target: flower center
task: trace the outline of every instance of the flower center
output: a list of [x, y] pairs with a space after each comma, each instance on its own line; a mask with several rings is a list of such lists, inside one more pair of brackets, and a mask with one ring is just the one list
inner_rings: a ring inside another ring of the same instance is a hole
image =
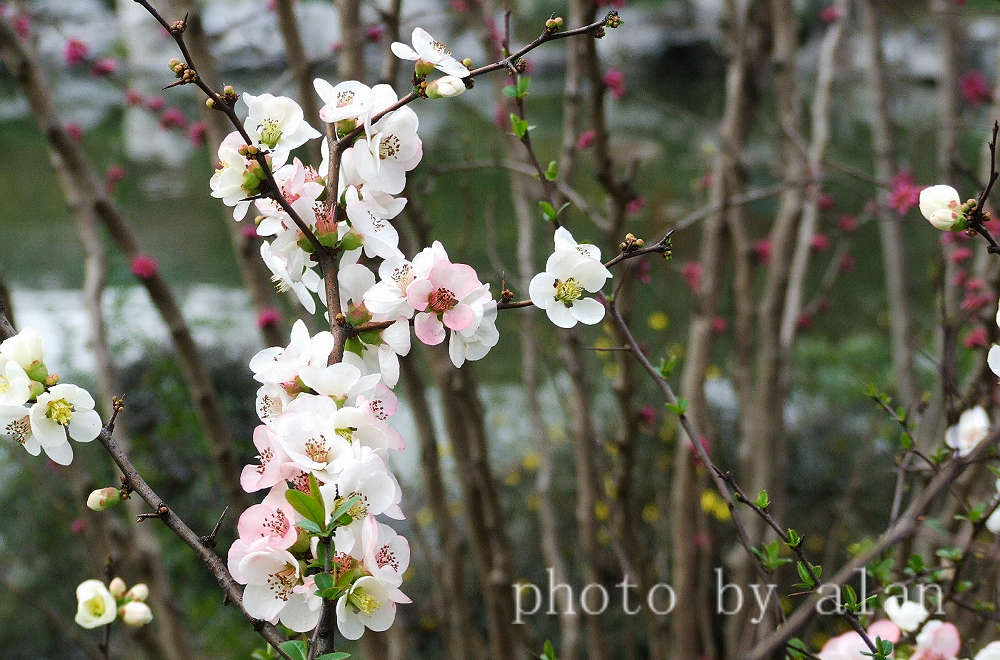
[[287, 563], [283, 569], [268, 576], [267, 581], [267, 585], [274, 593], [276, 597], [284, 601], [288, 600], [294, 587], [298, 581], [295, 567]]
[[399, 562], [395, 554], [388, 545], [383, 545], [378, 551], [375, 556], [375, 561], [379, 568], [382, 568], [388, 565], [396, 572], [399, 573]]
[[289, 522], [285, 513], [282, 510], [278, 509], [264, 520], [263, 526], [267, 533], [262, 532], [260, 536], [265, 536], [269, 534], [275, 536], [282, 536], [289, 530]]
[[454, 293], [445, 288], [441, 287], [431, 292], [428, 298], [428, 305], [431, 310], [436, 313], [443, 313], [453, 308], [458, 304], [458, 300]]
[[68, 426], [72, 418], [74, 410], [74, 406], [64, 399], [58, 399], [48, 403], [46, 411], [46, 417], [60, 425], [64, 426]]
[[337, 509], [345, 501], [353, 497], [358, 497], [357, 501], [347, 512], [353, 520], [361, 520], [367, 516], [367, 502], [365, 497], [361, 493], [353, 492], [337, 500]]
[[5, 376], [0, 376], [0, 394], [5, 394], [9, 392], [11, 387], [9, 379]]
[[14, 420], [8, 423], [4, 430], [8, 434], [12, 436], [13, 440], [19, 444], [23, 445], [30, 436], [30, 425], [29, 416], [22, 417], [24, 418]]
[[381, 159], [394, 158], [400, 149], [400, 140], [394, 135], [389, 135], [384, 137], [379, 146], [379, 155]]
[[306, 441], [304, 446], [306, 455], [313, 461], [317, 463], [329, 463], [329, 449], [323, 435], [318, 438], [311, 438]]
[[355, 91], [343, 91], [338, 93], [336, 98], [336, 102], [337, 107], [344, 107], [352, 103], [355, 97]]
[[369, 403], [369, 407], [373, 415], [379, 420], [384, 421], [389, 417], [385, 410], [384, 406], [381, 400], [374, 400]]
[[362, 588], [360, 587], [353, 590], [348, 597], [348, 601], [357, 608], [358, 611], [367, 614], [372, 614], [378, 610], [381, 605], [377, 599]]
[[392, 280], [396, 282], [401, 289], [405, 289], [412, 282], [414, 278], [411, 265], [407, 263], [400, 266], [394, 269], [391, 276]]
[[264, 119], [258, 127], [258, 131], [260, 135], [261, 142], [273, 150], [282, 136], [282, 130], [280, 125], [275, 119]]
[[440, 54], [444, 56], [451, 56], [453, 53], [450, 48], [446, 45], [438, 41], [432, 41], [431, 46], [433, 50]]
[[266, 469], [267, 465], [274, 457], [274, 452], [272, 448], [268, 447], [262, 450], [261, 450], [257, 457], [260, 463], [255, 470], [260, 474], [263, 474]]
[[260, 412], [262, 418], [271, 418], [280, 415], [282, 411], [281, 401], [274, 398], [269, 395], [264, 395], [261, 400], [259, 413]]
[[556, 300], [563, 303], [567, 307], [572, 307], [572, 303], [582, 297], [583, 291], [582, 286], [578, 284], [575, 278], [569, 278], [564, 281], [556, 280], [554, 283]]
[[85, 608], [90, 615], [95, 618], [99, 618], [103, 616], [106, 610], [106, 606], [103, 598], [98, 595], [96, 595], [85, 602]]

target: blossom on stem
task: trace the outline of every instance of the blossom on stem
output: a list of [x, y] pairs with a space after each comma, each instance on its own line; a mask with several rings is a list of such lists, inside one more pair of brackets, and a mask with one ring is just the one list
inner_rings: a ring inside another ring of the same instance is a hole
[[267, 93], [257, 96], [244, 93], [241, 98], [248, 108], [248, 115], [244, 123], [244, 129], [257, 143], [266, 147], [275, 153], [287, 155], [290, 151], [304, 144], [309, 140], [320, 137], [320, 133], [306, 122], [301, 107], [292, 99]]
[[914, 601], [904, 601], [898, 597], [892, 597], [885, 600], [884, 607], [886, 614], [892, 622], [902, 630], [908, 632], [912, 632], [916, 631], [924, 620], [928, 618], [929, 613], [922, 604]]
[[345, 594], [338, 599], [336, 610], [338, 631], [348, 640], [357, 640], [363, 635], [365, 627], [377, 633], [387, 630], [394, 621], [397, 603], [412, 602], [392, 583], [375, 576], [365, 576], [356, 580]]
[[956, 654], [960, 651], [961, 641], [958, 630], [953, 624], [937, 620], [933, 620], [926, 623], [916, 638], [916, 646], [909, 660], [957, 660]]
[[960, 457], [968, 455], [982, 440], [986, 438], [990, 430], [990, 421], [985, 409], [980, 406], [964, 411], [961, 415], [957, 424], [948, 428], [945, 437], [945, 443], [957, 453]]
[[423, 77], [430, 73], [435, 68], [445, 74], [463, 78], [469, 75], [469, 69], [456, 59], [450, 49], [444, 44], [436, 40], [422, 28], [418, 27], [412, 31], [412, 48], [400, 42], [393, 42], [390, 47], [393, 54], [404, 60], [415, 61], [415, 71], [418, 76]]
[[944, 231], [956, 231], [964, 228], [967, 220], [962, 208], [962, 203], [958, 193], [954, 188], [946, 185], [936, 185], [922, 189], [919, 194], [919, 207], [922, 215], [937, 229]]
[[146, 603], [139, 601], [131, 601], [126, 603], [119, 608], [119, 613], [123, 622], [132, 627], [140, 627], [149, 623], [153, 620], [153, 615], [151, 610]]
[[546, 262], [545, 271], [534, 276], [529, 284], [529, 297], [534, 305], [544, 310], [551, 321], [559, 327], [568, 328], [575, 326], [577, 322], [592, 325], [604, 318], [604, 305], [592, 298], [584, 297], [585, 292], [596, 293], [612, 275], [601, 262], [599, 249], [590, 244], [577, 244], [568, 230], [560, 226], [555, 235], [555, 250]]
[[115, 620], [117, 613], [116, 601], [104, 583], [95, 579], [90, 579], [81, 583], [76, 590], [76, 594], [78, 606], [74, 620], [80, 626], [87, 629], [91, 629], [110, 624]]

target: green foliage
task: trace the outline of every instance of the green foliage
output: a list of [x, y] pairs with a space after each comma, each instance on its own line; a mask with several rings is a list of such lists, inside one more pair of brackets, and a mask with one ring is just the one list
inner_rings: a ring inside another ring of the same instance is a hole
[[768, 573], [772, 573], [783, 565], [791, 563], [792, 559], [779, 557], [780, 549], [778, 541], [772, 541], [765, 544], [760, 548], [751, 548], [760, 561], [761, 565]]

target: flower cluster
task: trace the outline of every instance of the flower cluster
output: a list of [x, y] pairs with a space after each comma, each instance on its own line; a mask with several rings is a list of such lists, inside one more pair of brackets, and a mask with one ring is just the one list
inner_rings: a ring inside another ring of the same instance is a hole
[[72, 462], [73, 450], [68, 438], [80, 442], [90, 442], [100, 434], [102, 424], [91, 395], [83, 389], [73, 384], [61, 383], [57, 374], [49, 372], [44, 361], [44, 349], [41, 337], [33, 329], [26, 329], [0, 343], [0, 437], [10, 438], [34, 456], [43, 451], [55, 463], [66, 466]]
[[[229, 134], [218, 148], [218, 166], [210, 181], [212, 195], [232, 207], [235, 220], [243, 220], [254, 208], [254, 233], [264, 239], [259, 250], [279, 290], [291, 292], [308, 313], [316, 313], [318, 299], [328, 321], [345, 328], [344, 358], [331, 364], [337, 341], [330, 331], [311, 335], [301, 320], [294, 324], [288, 346], [267, 348], [251, 358], [250, 367], [260, 385], [255, 403], [261, 422], [252, 436], [259, 462], [244, 468], [240, 483], [247, 492], [268, 491], [262, 502], [243, 511], [227, 562], [233, 578], [245, 586], [243, 604], [250, 615], [303, 633], [318, 625], [324, 600], [336, 601], [337, 626], [344, 637], [357, 640], [366, 629], [384, 631], [394, 621], [396, 604], [410, 601], [399, 589], [409, 562], [409, 543], [378, 518], [402, 519], [401, 490], [388, 465], [389, 454], [404, 447], [403, 437], [387, 423], [398, 407], [393, 390], [399, 378], [399, 357], [409, 354], [412, 333], [425, 345], [447, 344], [454, 366], [483, 358], [498, 342], [497, 302], [472, 266], [454, 262], [439, 241], [407, 258], [391, 221], [404, 210], [406, 178], [424, 156], [417, 115], [389, 86], [315, 79], [314, 87], [322, 102], [318, 118], [307, 118], [293, 99], [267, 94], [241, 96], [227, 87], [223, 97], [247, 113], [241, 130]], [[610, 276], [595, 245], [578, 244], [566, 229], [555, 233], [555, 251], [529, 287], [531, 299], [560, 328], [602, 320], [605, 306], [584, 294], [598, 292]], [[457, 60], [448, 48], [417, 27], [410, 46], [394, 42], [391, 52], [414, 63], [416, 89], [427, 98], [450, 98], [465, 91], [471, 63]], [[302, 162], [291, 152], [321, 134], [311, 124], [316, 119], [328, 125], [330, 139], [323, 140], [319, 169]], [[340, 309], [333, 308], [319, 267], [334, 261]], [[113, 505], [114, 493], [94, 492], [94, 508]], [[425, 78], [436, 69], [447, 75], [428, 82]]]
[[129, 589], [122, 578], [116, 576], [107, 586], [99, 580], [87, 579], [76, 588], [77, 606], [75, 622], [83, 628], [90, 629], [111, 624], [118, 616], [126, 625], [137, 627], [150, 623], [154, 617], [146, 601], [150, 592], [146, 584], [140, 582]]

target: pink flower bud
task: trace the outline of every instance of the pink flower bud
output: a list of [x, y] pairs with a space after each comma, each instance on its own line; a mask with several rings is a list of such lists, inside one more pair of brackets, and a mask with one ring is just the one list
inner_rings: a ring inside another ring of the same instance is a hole
[[66, 44], [64, 50], [64, 60], [67, 65], [74, 65], [84, 61], [89, 52], [89, 48], [87, 44], [80, 40], [76, 39], [69, 39]]
[[716, 316], [718, 317], [713, 318], [711, 327], [713, 333], [717, 334], [721, 334], [725, 332], [728, 328], [728, 323], [726, 319], [720, 316]]
[[645, 205], [645, 198], [641, 196], [637, 196], [626, 203], [625, 209], [627, 213], [634, 214], [640, 211]]
[[819, 17], [821, 21], [828, 24], [836, 21], [843, 17], [843, 12], [838, 7], [831, 5], [821, 10]]
[[605, 74], [603, 78], [603, 83], [616, 98], [620, 98], [625, 95], [626, 89], [624, 79], [624, 75], [620, 70], [614, 69], [609, 69]]
[[149, 592], [148, 586], [144, 583], [138, 583], [132, 587], [124, 596], [126, 600], [142, 602], [148, 598]]
[[111, 58], [100, 58], [92, 65], [91, 70], [94, 76], [101, 77], [114, 73], [118, 68], [117, 61]]
[[95, 511], [102, 511], [117, 505], [121, 500], [121, 493], [118, 488], [110, 487], [105, 487], [91, 492], [87, 499], [87, 507]]
[[152, 613], [148, 605], [143, 602], [135, 601], [130, 601], [118, 609], [123, 622], [127, 625], [135, 627], [146, 625], [152, 621], [153, 617]]
[[187, 119], [184, 114], [180, 109], [171, 107], [164, 110], [160, 117], [160, 126], [166, 129], [177, 128], [184, 128], [187, 123]]
[[682, 267], [682, 275], [685, 280], [692, 291], [697, 292], [700, 287], [702, 270], [699, 262], [687, 262]]
[[262, 329], [274, 326], [280, 321], [280, 314], [276, 308], [264, 308], [259, 313], [257, 321], [259, 327]]
[[949, 255], [949, 260], [953, 263], [960, 263], [968, 260], [972, 258], [973, 254], [972, 250], [968, 247], [964, 246], [960, 246], [953, 249]]
[[373, 42], [377, 42], [381, 41], [384, 31], [382, 24], [375, 24], [367, 27], [365, 31], [366, 38]]
[[74, 122], [67, 122], [64, 127], [71, 139], [79, 143], [83, 136], [83, 130], [81, 124]]
[[765, 239], [756, 242], [753, 247], [753, 252], [758, 264], [761, 265], [765, 265], [769, 263], [771, 259], [772, 246], [770, 241]]
[[594, 142], [596, 138], [596, 133], [593, 129], [589, 129], [580, 134], [577, 140], [576, 147], [579, 150], [583, 150], [589, 148]]
[[166, 101], [164, 97], [160, 96], [149, 97], [146, 101], [146, 106], [150, 111], [158, 112], [165, 107]]
[[990, 87], [985, 77], [981, 72], [974, 70], [963, 75], [958, 79], [959, 90], [964, 100], [970, 105], [975, 106], [989, 102], [992, 98]]
[[188, 137], [190, 141], [195, 147], [199, 147], [203, 146], [205, 142], [206, 132], [207, 128], [205, 122], [199, 121], [200, 122], [195, 122], [190, 125], [188, 131]]
[[127, 589], [125, 581], [120, 577], [116, 577], [109, 582], [108, 591], [117, 599], [121, 598], [125, 593]]
[[131, 272], [140, 279], [144, 280], [149, 279], [155, 276], [158, 270], [158, 265], [156, 260], [152, 256], [141, 254], [134, 257], [131, 263]]
[[132, 89], [127, 89], [125, 93], [125, 100], [128, 105], [134, 107], [143, 105], [145, 102], [145, 98], [139, 91]]
[[977, 327], [968, 332], [963, 339], [963, 346], [967, 349], [985, 348], [988, 343], [986, 328], [982, 326], [977, 326]]
[[838, 228], [844, 233], [851, 233], [856, 230], [858, 222], [855, 216], [843, 215], [838, 222]]

